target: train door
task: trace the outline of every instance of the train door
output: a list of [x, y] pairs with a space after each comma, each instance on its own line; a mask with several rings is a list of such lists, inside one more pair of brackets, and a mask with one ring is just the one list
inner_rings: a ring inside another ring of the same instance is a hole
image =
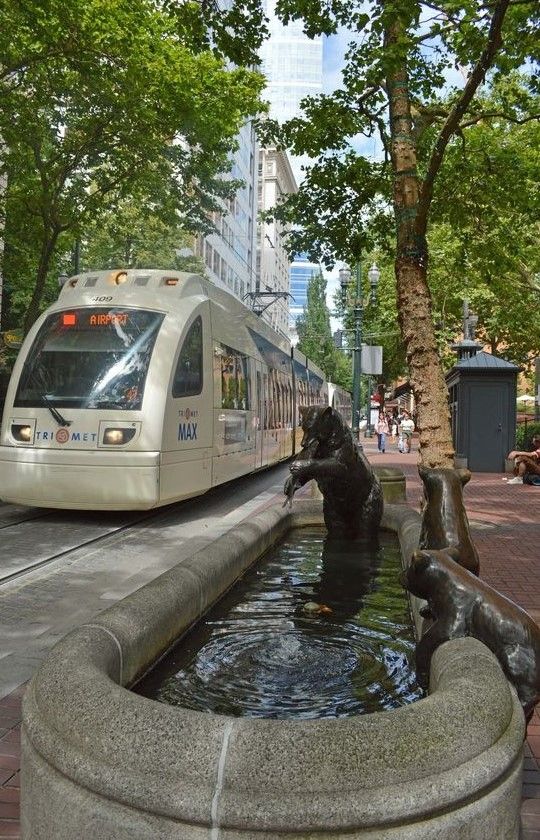
[[253, 421], [256, 415], [252, 404], [256, 397], [253, 393], [253, 361], [244, 350], [222, 342], [215, 341], [214, 352], [214, 408], [215, 420], [214, 435], [213, 484], [216, 485], [248, 473], [253, 469], [256, 432]]
[[254, 416], [255, 438], [254, 468], [257, 469], [265, 465], [264, 454], [264, 447], [266, 419], [266, 404], [264, 396], [264, 379], [263, 367], [260, 362], [255, 362], [255, 395]]
[[168, 384], [168, 388], [163, 435], [160, 472], [160, 502], [165, 502], [183, 498], [204, 492], [211, 486], [212, 422], [211, 406], [213, 389], [211, 339], [209, 324], [209, 308], [207, 304], [199, 308], [195, 316], [189, 320], [181, 335]]

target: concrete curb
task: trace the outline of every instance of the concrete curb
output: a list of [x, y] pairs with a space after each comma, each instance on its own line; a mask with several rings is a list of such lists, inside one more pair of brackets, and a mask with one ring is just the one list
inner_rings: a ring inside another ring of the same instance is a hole
[[[22, 829], [25, 840], [72, 840], [76, 837], [98, 840], [241, 840], [308, 837], [393, 839], [518, 837], [524, 719], [517, 698], [492, 654], [473, 638], [445, 643], [434, 656], [431, 678], [431, 696], [398, 710], [348, 719], [305, 721], [238, 719], [169, 707], [123, 689], [141, 675], [237, 578], [260, 555], [291, 528], [322, 523], [322, 502], [300, 499], [290, 511], [276, 507], [264, 511], [78, 629], [59, 643], [33, 679], [24, 700], [22, 746]], [[404, 505], [386, 505], [383, 527], [398, 533], [405, 560], [418, 544], [419, 516]]]

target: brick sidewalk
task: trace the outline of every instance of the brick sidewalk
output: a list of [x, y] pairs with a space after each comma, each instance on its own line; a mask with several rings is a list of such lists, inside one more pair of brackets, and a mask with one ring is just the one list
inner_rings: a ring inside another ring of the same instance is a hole
[[[509, 485], [502, 481], [502, 474], [476, 473], [465, 488], [464, 497], [470, 522], [481, 563], [481, 578], [525, 609], [540, 623], [540, 487]], [[19, 838], [19, 784], [21, 703], [24, 685], [0, 701], [0, 838]], [[540, 840], [540, 705], [529, 724], [525, 748], [522, 813], [523, 832], [522, 840]], [[373, 464], [399, 467], [404, 470], [407, 482], [407, 502], [419, 510], [422, 493], [422, 486], [417, 470], [417, 455], [415, 451], [408, 455], [399, 453], [395, 444], [389, 444], [385, 455], [376, 452], [376, 439], [362, 440], [367, 454]]]

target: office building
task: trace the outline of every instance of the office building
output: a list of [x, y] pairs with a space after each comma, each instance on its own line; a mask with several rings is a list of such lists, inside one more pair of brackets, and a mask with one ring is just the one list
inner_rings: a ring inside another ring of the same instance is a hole
[[270, 115], [280, 123], [302, 114], [300, 103], [306, 96], [320, 94], [323, 88], [322, 71], [323, 45], [322, 35], [310, 40], [304, 33], [302, 20], [293, 21], [284, 26], [275, 14], [276, 0], [265, 0], [264, 9], [269, 22], [270, 37], [266, 40], [261, 49], [262, 70], [267, 79], [267, 85], [264, 96], [270, 103]]
[[[285, 335], [289, 334], [289, 270], [290, 262], [285, 246], [285, 236], [286, 230], [278, 220], [264, 221], [259, 220], [257, 234], [257, 251], [256, 264], [258, 297], [254, 301], [258, 308], [269, 306], [264, 310], [263, 317], [277, 330]], [[287, 153], [274, 148], [259, 150], [258, 208], [260, 212], [270, 209], [280, 203], [283, 197], [298, 190]], [[276, 295], [274, 300], [271, 295]]]
[[197, 238], [196, 251], [204, 262], [209, 279], [242, 300], [255, 289], [256, 270], [255, 265], [257, 222], [257, 167], [258, 145], [256, 135], [251, 123], [246, 123], [238, 136], [239, 147], [234, 156], [231, 172], [226, 177], [243, 181], [244, 185], [236, 193], [233, 199], [223, 202], [223, 211], [214, 213], [212, 218], [217, 232]]
[[[321, 35], [311, 40], [304, 34], [302, 20], [283, 25], [275, 15], [275, 0], [265, 0], [264, 7], [269, 23], [270, 36], [261, 49], [262, 70], [268, 80], [264, 95], [270, 104], [270, 116], [281, 123], [302, 115], [301, 102], [305, 97], [320, 94], [323, 89], [323, 40]], [[319, 266], [309, 262], [302, 254], [291, 263], [289, 275], [290, 306], [289, 317], [289, 336], [294, 343], [297, 339], [295, 325], [296, 319], [302, 312], [307, 299], [307, 285], [312, 273], [319, 271]], [[297, 182], [301, 181], [301, 164], [307, 162], [307, 158], [290, 157], [290, 165]]]
[[[295, 168], [299, 171], [299, 159], [293, 160], [283, 152], [272, 149], [259, 150], [252, 126], [246, 124], [239, 136], [239, 149], [235, 155], [231, 177], [243, 180], [245, 185], [224, 209], [213, 217], [217, 232], [198, 240], [197, 253], [204, 261], [209, 278], [238, 297], [261, 308], [267, 304], [271, 297], [254, 299], [255, 292], [276, 292], [280, 295], [289, 291], [289, 260], [284, 248], [283, 231], [279, 223], [257, 223], [257, 209], [269, 209], [289, 192], [296, 192]], [[311, 40], [304, 35], [302, 21], [296, 21], [284, 26], [275, 15], [275, 0], [264, 0], [265, 13], [269, 19], [270, 38], [261, 47], [261, 68], [268, 81], [264, 98], [270, 101], [270, 115], [281, 122], [301, 114], [300, 103], [305, 96], [322, 92], [322, 37]], [[290, 320], [287, 298], [281, 296], [262, 314], [279, 331], [287, 333]], [[302, 290], [295, 279], [300, 301], [305, 301], [307, 286]]]
[[290, 267], [290, 291], [291, 297], [290, 302], [289, 325], [289, 330], [293, 343], [297, 340], [297, 336], [295, 324], [298, 317], [302, 314], [307, 302], [307, 290], [309, 282], [312, 276], [318, 274], [322, 267], [317, 263], [311, 262], [305, 254], [297, 254]]

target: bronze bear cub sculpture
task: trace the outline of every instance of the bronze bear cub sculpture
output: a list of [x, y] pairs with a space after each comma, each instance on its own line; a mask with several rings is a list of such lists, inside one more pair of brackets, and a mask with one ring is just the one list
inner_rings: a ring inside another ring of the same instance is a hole
[[422, 687], [427, 688], [431, 656], [438, 646], [451, 639], [472, 636], [486, 645], [497, 658], [507, 678], [515, 687], [528, 723], [540, 696], [540, 629], [525, 611], [456, 563], [454, 556], [455, 550], [416, 551], [402, 577], [402, 583], [414, 595], [427, 600], [433, 623], [418, 642], [416, 649], [416, 666], [417, 680]]
[[419, 466], [419, 473], [424, 485], [424, 502], [419, 547], [426, 550], [451, 548], [456, 549], [455, 561], [474, 574], [479, 575], [479, 557], [471, 537], [468, 520], [463, 501], [463, 487], [471, 478], [470, 470], [463, 469], [426, 469]]
[[323, 514], [329, 536], [351, 539], [363, 538], [372, 539], [376, 537], [383, 511], [383, 500], [381, 486], [362, 450], [356, 443], [350, 430], [339, 413], [331, 407], [310, 406], [300, 409], [303, 438], [301, 444], [302, 450], [290, 467], [290, 474], [285, 483], [284, 490], [290, 504], [295, 491], [314, 478], [323, 496]]

